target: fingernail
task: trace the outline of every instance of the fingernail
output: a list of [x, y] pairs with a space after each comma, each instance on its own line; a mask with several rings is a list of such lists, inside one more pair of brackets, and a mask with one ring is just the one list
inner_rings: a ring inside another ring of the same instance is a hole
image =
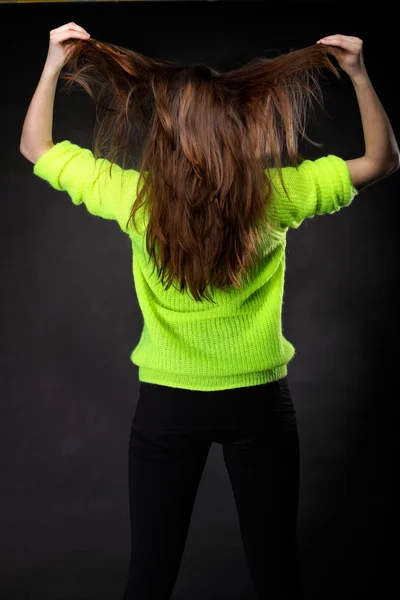
[[86, 37], [90, 37], [90, 34], [88, 33], [86, 33]]

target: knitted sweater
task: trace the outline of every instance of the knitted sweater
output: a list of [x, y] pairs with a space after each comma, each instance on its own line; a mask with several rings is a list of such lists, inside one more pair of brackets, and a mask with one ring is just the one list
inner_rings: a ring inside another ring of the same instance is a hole
[[139, 367], [139, 381], [192, 390], [210, 391], [257, 385], [276, 380], [287, 375], [287, 365], [295, 354], [295, 347], [283, 336], [282, 323], [286, 237], [289, 228], [297, 228], [306, 217], [337, 212], [341, 207], [348, 206], [358, 192], [352, 183], [346, 161], [335, 155], [329, 155], [313, 160], [305, 160], [297, 167], [284, 167], [282, 173], [290, 201], [285, 195], [277, 172], [272, 168], [274, 195], [267, 207], [267, 215], [274, 226], [272, 233], [265, 233], [257, 265], [250, 272], [250, 280], [240, 289], [231, 288], [229, 293], [217, 289], [211, 294], [216, 303], [195, 301], [187, 292], [179, 292], [173, 285], [166, 291], [158, 279], [145, 247], [145, 220], [142, 206], [136, 214], [139, 233], [131, 226], [127, 231], [126, 226], [139, 174], [136, 170], [123, 168], [104, 159], [95, 159], [91, 151], [65, 140], [56, 144], [40, 157], [33, 168], [34, 174], [47, 181], [54, 189], [67, 192], [75, 205], [84, 204], [88, 212], [99, 217], [116, 221], [123, 232], [129, 236], [132, 248], [133, 280], [143, 319], [142, 333], [130, 356], [131, 361]]

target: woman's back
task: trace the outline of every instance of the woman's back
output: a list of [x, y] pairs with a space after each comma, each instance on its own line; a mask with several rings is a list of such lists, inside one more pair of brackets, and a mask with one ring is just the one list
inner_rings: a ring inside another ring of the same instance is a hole
[[297, 167], [284, 167], [282, 172], [286, 195], [277, 171], [269, 172], [274, 190], [266, 210], [271, 229], [262, 235], [258, 259], [240, 288], [230, 287], [228, 292], [218, 289], [210, 292], [214, 302], [196, 302], [187, 291], [182, 293], [173, 285], [166, 290], [156, 275], [145, 246], [145, 219], [139, 232], [126, 226], [132, 200], [132, 193], [139, 176], [138, 171], [121, 169], [118, 165], [113, 165], [110, 178], [110, 163], [102, 159], [95, 159], [92, 152], [66, 140], [57, 144], [41, 156], [34, 166], [34, 173], [46, 180], [57, 189], [67, 191], [75, 204], [84, 203], [91, 214], [116, 220], [124, 232], [129, 234], [132, 244], [134, 284], [143, 319], [143, 329], [139, 342], [129, 357], [139, 368], [139, 380], [150, 383], [208, 391], [255, 385], [281, 378], [287, 374], [287, 365], [296, 353], [293, 346], [282, 334], [282, 307], [284, 288], [286, 235], [289, 228], [297, 228], [305, 218], [334, 212], [350, 204], [357, 192], [352, 183], [346, 162], [333, 154], [314, 160], [306, 160]]

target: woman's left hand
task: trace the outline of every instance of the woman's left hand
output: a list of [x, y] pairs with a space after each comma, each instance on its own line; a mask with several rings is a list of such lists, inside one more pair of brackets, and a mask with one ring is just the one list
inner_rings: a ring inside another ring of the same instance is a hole
[[335, 50], [335, 48], [330, 48], [330, 52], [335, 56], [340, 66], [351, 78], [366, 70], [365, 69], [362, 50], [363, 46], [363, 42], [360, 38], [356, 37], [339, 34], [335, 34], [322, 38], [317, 42], [327, 46], [339, 48], [345, 52]]

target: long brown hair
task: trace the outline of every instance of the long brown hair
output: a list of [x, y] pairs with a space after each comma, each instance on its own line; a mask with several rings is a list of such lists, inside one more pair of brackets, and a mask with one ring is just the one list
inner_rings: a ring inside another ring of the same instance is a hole
[[324, 67], [341, 79], [341, 75], [328, 56], [329, 47], [316, 44], [270, 58], [260, 56], [229, 72], [220, 72], [202, 63], [192, 65], [151, 58], [129, 49], [95, 40], [68, 40], [68, 59], [61, 77], [66, 80], [64, 89], [75, 83], [82, 86], [96, 104], [96, 119], [93, 148], [94, 156], [118, 162], [125, 168], [128, 160], [133, 160], [141, 139], [138, 186], [132, 193], [133, 202], [128, 224], [131, 219], [136, 229], [135, 213], [142, 206], [147, 209], [146, 248], [166, 289], [175, 281], [179, 282], [181, 292], [188, 287], [196, 301], [212, 300], [207, 293], [208, 286], [227, 290], [229, 285], [239, 288], [252, 266], [256, 264], [261, 225], [271, 230], [266, 214], [266, 207], [272, 196], [273, 186], [267, 170], [271, 167], [277, 169], [283, 188], [286, 192], [281, 171], [285, 161], [294, 167], [304, 160], [298, 150], [298, 134], [316, 146], [322, 146], [306, 136], [305, 125], [315, 99], [322, 108], [323, 95], [318, 77]]

